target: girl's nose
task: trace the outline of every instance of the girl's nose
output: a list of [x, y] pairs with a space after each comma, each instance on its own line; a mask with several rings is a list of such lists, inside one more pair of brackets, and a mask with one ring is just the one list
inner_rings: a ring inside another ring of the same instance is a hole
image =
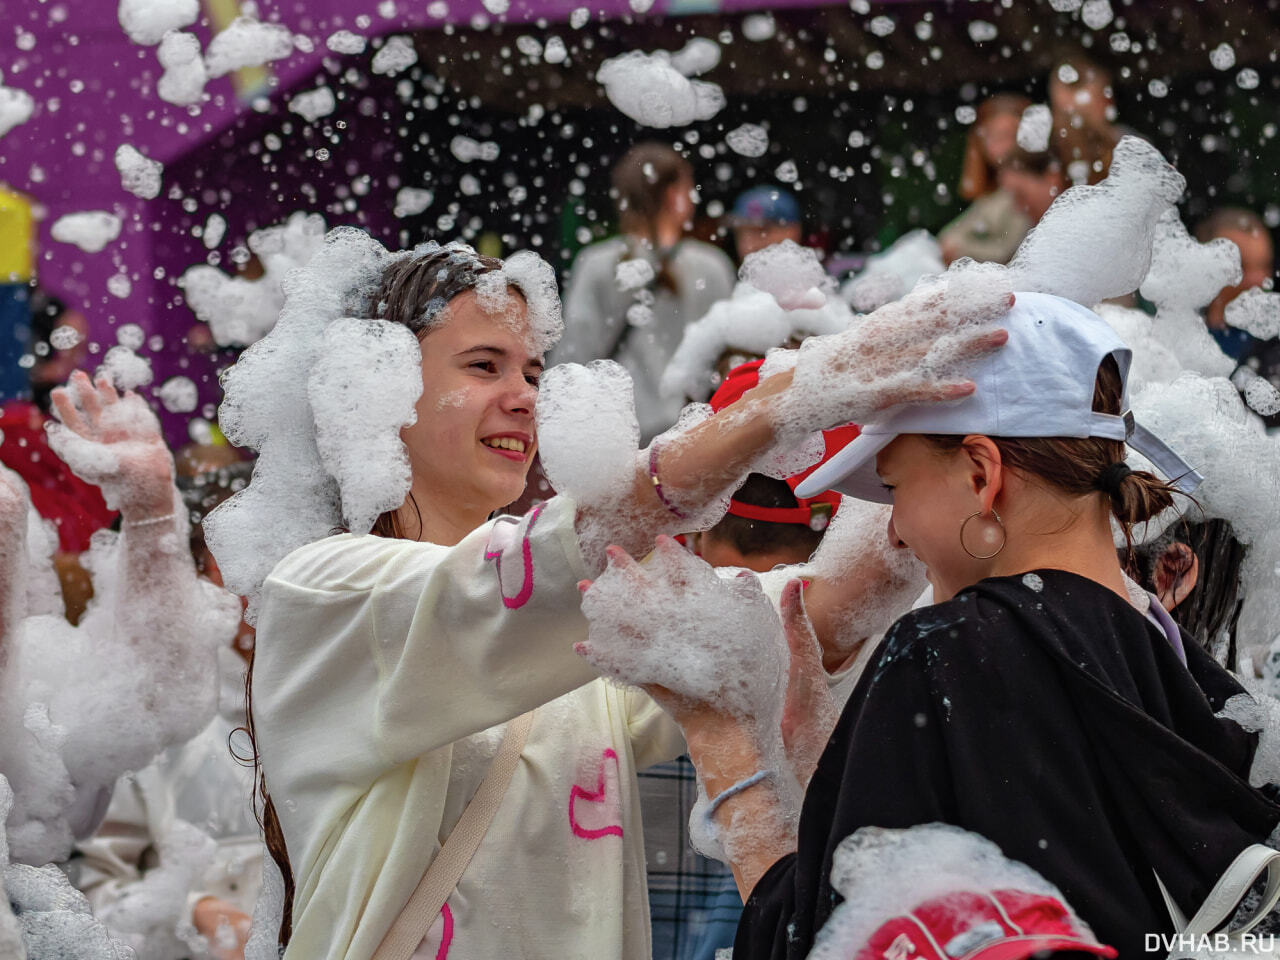
[[907, 544], [899, 536], [896, 530], [894, 523], [893, 515], [891, 514], [887, 527], [887, 533], [889, 541], [892, 547], [897, 548], [906, 548]]

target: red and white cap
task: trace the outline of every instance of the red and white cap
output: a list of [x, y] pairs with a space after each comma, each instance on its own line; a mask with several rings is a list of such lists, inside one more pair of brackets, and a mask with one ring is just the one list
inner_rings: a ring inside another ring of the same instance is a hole
[[855, 960], [1021, 960], [1052, 951], [1072, 951], [1111, 958], [1118, 956], [1116, 949], [1098, 942], [1087, 928], [1080, 926], [1071, 911], [1053, 896], [1014, 889], [1005, 889], [988, 892], [959, 891], [936, 897], [882, 924], [855, 955]]
[[[772, 507], [760, 506], [731, 499], [727, 513], [744, 518], [768, 522], [804, 525], [815, 530], [824, 530], [839, 508], [841, 495], [833, 490], [824, 490], [810, 497], [796, 496], [797, 507]], [[758, 359], [739, 365], [731, 370], [709, 401], [713, 411], [718, 412], [736, 401], [746, 392], [758, 385], [760, 368], [764, 360]], [[822, 432], [826, 448], [821, 460], [799, 473], [784, 480], [794, 492], [798, 485], [859, 435], [859, 427], [851, 424]]]

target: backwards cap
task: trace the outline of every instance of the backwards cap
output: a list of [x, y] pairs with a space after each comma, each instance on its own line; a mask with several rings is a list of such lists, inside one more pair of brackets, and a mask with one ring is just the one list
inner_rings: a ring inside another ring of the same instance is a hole
[[[892, 407], [880, 420], [862, 425], [861, 435], [814, 471], [796, 489], [797, 496], [811, 496], [828, 488], [865, 500], [889, 503], [893, 500], [875, 472], [875, 455], [902, 434], [984, 435], [994, 437], [1102, 437], [1125, 441], [1141, 453], [1184, 493], [1194, 492], [1204, 478], [1151, 432], [1137, 424], [1130, 409], [1127, 382], [1133, 354], [1109, 325], [1092, 311], [1072, 301], [1044, 293], [1017, 292], [1015, 305], [1000, 324], [1009, 332], [1007, 345], [983, 358], [972, 375], [977, 390], [957, 403]], [[1116, 359], [1123, 385], [1120, 416], [1092, 410], [1095, 381], [1100, 364], [1109, 355]]]
[[[800, 524], [819, 531], [824, 530], [834, 516], [841, 499], [839, 493], [823, 490], [810, 497], [796, 496], [798, 506], [792, 508], [759, 506], [731, 499], [728, 513], [748, 519], [777, 523]], [[759, 381], [759, 371], [764, 359], [758, 359], [740, 365], [732, 369], [709, 401], [713, 411], [718, 412], [736, 401], [747, 391], [755, 387]], [[858, 435], [859, 428], [852, 424], [823, 432], [825, 450], [822, 460], [805, 470], [784, 480], [794, 493], [799, 484]]]

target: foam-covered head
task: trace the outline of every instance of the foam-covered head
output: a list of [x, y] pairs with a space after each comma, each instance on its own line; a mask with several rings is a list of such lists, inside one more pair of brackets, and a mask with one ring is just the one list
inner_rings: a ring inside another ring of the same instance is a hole
[[[1096, 314], [1074, 302], [1053, 295], [1019, 292], [1014, 307], [1002, 321], [1010, 336], [1006, 347], [982, 358], [971, 374], [976, 391], [956, 404], [896, 407], [883, 417], [863, 425], [861, 435], [810, 477], [796, 491], [804, 497], [828, 487], [859, 498], [880, 502], [893, 502], [875, 471], [875, 455], [903, 434], [983, 435], [993, 437], [1101, 437], [1150, 446], [1122, 414], [1128, 410], [1127, 376], [1132, 354], [1111, 327]], [[1121, 379], [1121, 410], [1114, 415], [1092, 409], [1097, 371], [1106, 357], [1114, 357]], [[1192, 472], [1176, 458], [1168, 458], [1167, 451], [1152, 458], [1176, 480]]]
[[[390, 253], [361, 231], [344, 228], [333, 230], [310, 262], [287, 277], [280, 321], [225, 374], [220, 422], [231, 441], [260, 451], [252, 483], [206, 518], [207, 540], [230, 589], [253, 600], [270, 569], [291, 550], [327, 535], [338, 525], [363, 534], [406, 501], [416, 472], [447, 457], [432, 429], [467, 405], [459, 360], [448, 378], [431, 373], [431, 390], [424, 392], [424, 367], [441, 359], [419, 345], [448, 330], [454, 302], [465, 300], [471, 313], [485, 317], [489, 336], [471, 346], [493, 347], [519, 360], [518, 393], [531, 391], [526, 366], [552, 344], [561, 330], [560, 305], [552, 269], [534, 254], [516, 254], [505, 262], [482, 258], [464, 244], [424, 244], [413, 250]], [[532, 454], [532, 403], [522, 399], [515, 406], [528, 406], [528, 427], [522, 430], [485, 414], [447, 434], [450, 446], [479, 442], [473, 432], [524, 434], [524, 461]], [[520, 486], [504, 500], [512, 479], [495, 485], [489, 471], [479, 470], [491, 509], [518, 497], [526, 463], [497, 466], [520, 475]], [[483, 451], [490, 458], [519, 453], [516, 435]], [[492, 355], [475, 358], [472, 371], [497, 367]], [[457, 461], [458, 468], [478, 466], [473, 458]], [[402, 428], [418, 428], [402, 437]]]

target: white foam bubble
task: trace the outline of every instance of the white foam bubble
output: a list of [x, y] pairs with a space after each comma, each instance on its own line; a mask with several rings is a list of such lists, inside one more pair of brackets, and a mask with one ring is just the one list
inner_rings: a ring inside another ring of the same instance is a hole
[[17, 88], [7, 87], [0, 84], [0, 137], [2, 137], [15, 127], [28, 121], [33, 113], [35, 105], [34, 98], [27, 92]]
[[923, 278], [943, 273], [945, 269], [938, 241], [927, 230], [919, 229], [904, 234], [886, 250], [868, 257], [862, 271], [843, 285], [840, 294], [859, 312], [870, 312], [905, 295]]
[[785, 310], [774, 296], [741, 281], [729, 299], [716, 302], [705, 315], [686, 327], [680, 343], [662, 376], [660, 387], [663, 395], [705, 401], [720, 383], [715, 370], [717, 362], [726, 351], [735, 350], [762, 357], [771, 349], [808, 336], [830, 334], [846, 329], [854, 318], [847, 305], [837, 297], [831, 297], [818, 309]]
[[1025, 109], [1021, 115], [1016, 135], [1016, 142], [1023, 150], [1035, 153], [1042, 152], [1048, 149], [1053, 120], [1050, 108], [1043, 104], [1033, 104]]
[[823, 268], [818, 251], [801, 245], [791, 240], [785, 240], [747, 255], [739, 270], [739, 279], [757, 289], [771, 294], [784, 310], [818, 310], [825, 304], [828, 293], [834, 293], [834, 283]]
[[417, 215], [427, 209], [434, 200], [434, 193], [429, 189], [413, 187], [403, 187], [397, 191], [395, 200], [394, 215], [398, 218]]
[[119, 0], [118, 17], [121, 27], [134, 43], [150, 46], [160, 43], [164, 36], [171, 31], [178, 30], [195, 22], [200, 16], [200, 0]]
[[374, 74], [393, 75], [403, 71], [418, 62], [418, 55], [411, 37], [400, 35], [388, 37], [372, 60], [371, 69]]
[[240, 16], [210, 40], [205, 53], [205, 67], [209, 78], [217, 78], [238, 69], [257, 66], [290, 56], [294, 52], [293, 36], [289, 29], [281, 24], [261, 22], [246, 16]]
[[768, 133], [763, 127], [756, 124], [745, 123], [728, 132], [725, 137], [725, 144], [738, 155], [750, 158], [763, 156], [768, 151], [769, 141]]
[[114, 214], [104, 211], [89, 211], [64, 215], [55, 221], [51, 228], [51, 237], [60, 242], [73, 244], [88, 253], [96, 253], [101, 251], [118, 237], [122, 226], [120, 218]]
[[597, 82], [603, 85], [609, 100], [619, 111], [644, 126], [659, 128], [688, 125], [696, 120], [706, 120], [716, 115], [725, 105], [725, 97], [720, 87], [712, 83], [690, 79], [680, 72], [672, 62], [672, 55], [664, 50], [651, 53], [632, 51], [602, 62], [596, 73]]
[[325, 224], [321, 215], [296, 212], [286, 222], [253, 232], [248, 239], [249, 248], [263, 265], [263, 275], [255, 280], [228, 276], [216, 268], [205, 264], [193, 266], [183, 273], [179, 282], [188, 304], [198, 319], [208, 324], [215, 340], [220, 346], [242, 346], [254, 343], [273, 328], [284, 302], [284, 281], [293, 269], [305, 265], [323, 244]]
[[335, 111], [337, 105], [335, 96], [331, 88], [327, 86], [321, 86], [315, 89], [294, 94], [289, 100], [289, 110], [301, 116], [307, 121], [313, 123], [317, 120], [330, 115]]
[[1256, 287], [1245, 291], [1228, 303], [1225, 309], [1225, 320], [1231, 326], [1245, 331], [1257, 338], [1263, 340], [1273, 339], [1280, 335], [1280, 293], [1266, 291]]
[[121, 185], [125, 190], [142, 199], [153, 199], [159, 195], [162, 183], [163, 164], [147, 157], [130, 144], [122, 144], [117, 148], [114, 159], [121, 178]]
[[1010, 266], [1014, 288], [1051, 293], [1090, 306], [1103, 300], [1126, 295], [1137, 289], [1150, 268], [1152, 241], [1159, 219], [1181, 195], [1186, 181], [1148, 142], [1126, 135], [1115, 148], [1108, 177], [1097, 184], [1074, 186], [1063, 192], [1019, 247]]
[[[332, 321], [325, 329], [319, 354], [308, 379], [307, 394], [315, 423], [315, 436], [321, 462], [340, 487], [344, 522], [349, 530], [362, 533], [369, 531], [380, 514], [399, 507], [411, 482], [411, 467], [398, 431], [416, 421], [415, 404], [422, 391], [421, 356], [416, 337], [405, 326], [378, 320], [342, 318]], [[359, 397], [358, 406], [353, 408], [352, 399]]]
[[202, 100], [208, 76], [198, 37], [191, 33], [174, 32], [165, 35], [157, 51], [157, 59], [165, 70], [157, 83], [157, 93], [164, 101], [181, 106], [194, 105]]
[[327, 48], [339, 54], [358, 54], [365, 51], [367, 44], [365, 37], [348, 30], [339, 30], [327, 36], [326, 43]]

